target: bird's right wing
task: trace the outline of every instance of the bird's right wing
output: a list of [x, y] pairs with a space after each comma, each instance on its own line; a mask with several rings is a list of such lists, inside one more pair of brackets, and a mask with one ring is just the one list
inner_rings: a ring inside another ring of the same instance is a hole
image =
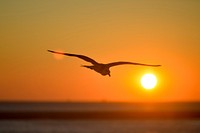
[[49, 50], [46, 51], [53, 53], [60, 54], [64, 55], [77, 57], [84, 60], [93, 64], [98, 64], [96, 61], [88, 57], [83, 55], [73, 54], [60, 52]]
[[130, 64], [131, 65], [137, 65], [148, 66], [157, 67], [162, 65], [156, 65], [144, 64], [140, 63], [130, 62], [118, 61], [120, 62], [116, 62], [105, 64], [108, 65], [110, 67], [120, 65]]

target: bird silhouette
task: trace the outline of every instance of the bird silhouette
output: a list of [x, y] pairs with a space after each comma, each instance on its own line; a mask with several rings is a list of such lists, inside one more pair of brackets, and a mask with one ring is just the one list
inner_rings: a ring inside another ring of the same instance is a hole
[[132, 65], [137, 65], [146, 66], [157, 67], [162, 65], [152, 65], [139, 63], [131, 62], [121, 61], [109, 63], [105, 64], [96, 62], [95, 60], [83, 55], [73, 54], [60, 52], [49, 50], [47, 50], [47, 51], [52, 53], [64, 55], [69, 56], [77, 57], [93, 64], [92, 66], [82, 65], [82, 67], [85, 67], [95, 71], [99, 73], [104, 76], [108, 75], [111, 76], [109, 68], [114, 66], [121, 65], [129, 64]]

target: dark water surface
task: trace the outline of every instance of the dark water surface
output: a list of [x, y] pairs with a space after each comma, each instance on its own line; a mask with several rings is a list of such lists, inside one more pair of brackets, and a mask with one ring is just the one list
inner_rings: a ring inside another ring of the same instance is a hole
[[73, 121], [65, 120], [12, 120], [2, 120], [4, 121], [0, 121], [0, 133], [199, 133], [200, 131], [200, 121], [198, 120], [71, 120]]
[[[0, 133], [200, 133], [200, 118], [195, 116], [200, 116], [200, 108], [199, 103], [158, 103], [154, 104], [146, 103], [84, 103], [20, 103], [11, 103], [5, 102], [0, 104]], [[138, 112], [142, 116], [146, 112], [153, 112], [154, 117], [150, 119], [145, 117], [141, 119], [136, 118]], [[116, 113], [113, 116], [113, 120], [106, 116], [104, 119], [100, 119], [96, 115], [101, 114], [101, 111], [104, 117], [107, 112], [111, 113], [109, 114]], [[189, 117], [173, 117], [180, 114], [183, 112], [190, 113]], [[18, 117], [17, 119], [11, 118], [8, 119], [3, 113], [9, 113], [6, 115], [14, 114]], [[30, 116], [38, 113], [41, 115], [47, 114], [47, 119], [42, 117], [38, 117]], [[76, 119], [70, 119], [64, 115], [70, 115], [69, 111], [70, 112], [75, 114], [72, 118], [76, 117]], [[65, 119], [55, 119], [54, 114], [61, 115], [61, 117], [66, 117]], [[20, 112], [29, 116], [30, 117], [24, 118], [18, 116]], [[83, 113], [86, 117], [91, 117], [91, 113], [95, 116], [90, 119], [83, 119], [82, 115]], [[123, 119], [118, 116], [118, 112], [123, 112], [121, 115], [127, 116]], [[126, 112], [133, 114], [131, 120], [126, 114]], [[161, 116], [165, 113], [167, 114], [165, 117]], [[81, 115], [78, 118], [76, 115], [77, 114]], [[54, 117], [49, 116], [53, 114]], [[33, 117], [35, 119], [29, 119]], [[163, 119], [159, 119], [160, 116]]]

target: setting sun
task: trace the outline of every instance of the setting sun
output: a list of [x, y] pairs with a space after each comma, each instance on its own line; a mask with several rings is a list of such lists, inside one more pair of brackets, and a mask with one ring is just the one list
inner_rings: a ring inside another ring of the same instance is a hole
[[152, 89], [156, 86], [157, 82], [157, 79], [155, 75], [153, 74], [146, 74], [144, 75], [143, 75], [141, 79], [141, 83], [142, 87], [143, 87], [148, 90]]
[[131, 102], [137, 103], [148, 102], [200, 102], [200, 87], [199, 83], [200, 79], [200, 41], [199, 37], [200, 33], [200, 0], [168, 1], [151, 0], [102, 0], [104, 1], [96, 0], [91, 1], [77, 0], [40, 1], [38, 0], [11, 0], [13, 1], [0, 0], [0, 25], [1, 29], [0, 50], [1, 54], [0, 71], [0, 102], [6, 101], [57, 102]]

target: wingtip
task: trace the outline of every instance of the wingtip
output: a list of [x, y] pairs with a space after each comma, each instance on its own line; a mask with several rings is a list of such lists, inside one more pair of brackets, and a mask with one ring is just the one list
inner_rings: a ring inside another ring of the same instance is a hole
[[54, 51], [50, 50], [46, 50], [49, 52], [54, 53]]
[[150, 66], [156, 67], [160, 67], [162, 65], [152, 65]]

